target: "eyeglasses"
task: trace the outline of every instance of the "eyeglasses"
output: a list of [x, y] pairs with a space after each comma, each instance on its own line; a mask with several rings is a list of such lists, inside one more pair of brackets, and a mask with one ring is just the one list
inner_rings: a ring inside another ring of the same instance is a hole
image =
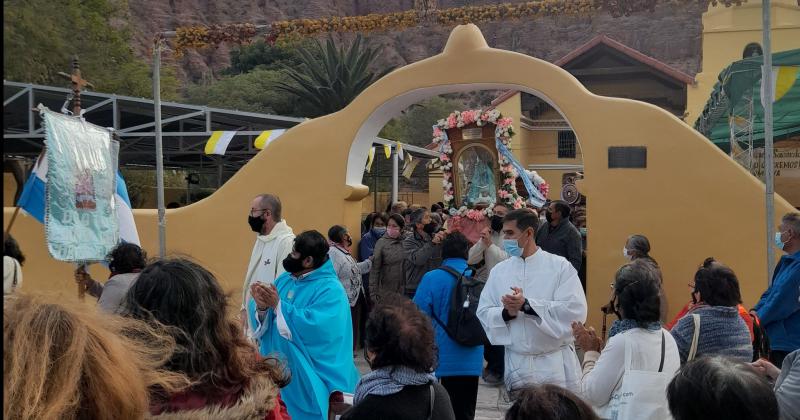
[[250, 215], [254, 215], [255, 212], [260, 212], [262, 213], [270, 209], [255, 209], [251, 208], [250, 213]]

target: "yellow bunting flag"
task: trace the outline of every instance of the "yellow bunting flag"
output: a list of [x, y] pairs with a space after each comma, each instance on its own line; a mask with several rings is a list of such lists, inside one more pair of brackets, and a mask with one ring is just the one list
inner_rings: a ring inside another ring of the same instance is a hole
[[396, 144], [396, 153], [398, 154], [398, 158], [403, 161], [405, 160], [404, 157], [404, 153], [402, 145], [402, 143], [398, 142]]
[[281, 135], [287, 130], [283, 129], [276, 129], [274, 130], [268, 130], [263, 132], [255, 139], [254, 146], [257, 149], [262, 150], [273, 141]]
[[235, 131], [214, 131], [212, 135], [209, 139], [205, 147], [205, 155], [224, 155], [230, 142], [237, 132]]
[[407, 157], [408, 158], [402, 174], [405, 178], [410, 180], [413, 174], [413, 172], [416, 167], [420, 161], [419, 159], [415, 160], [410, 156], [412, 155], [408, 154]]
[[375, 151], [375, 147], [371, 147], [369, 150], [368, 154], [368, 158], [366, 166], [366, 172], [369, 173], [371, 172], [371, 167], [374, 160]]
[[391, 147], [388, 145], [383, 145], [385, 155], [388, 160], [391, 156]]

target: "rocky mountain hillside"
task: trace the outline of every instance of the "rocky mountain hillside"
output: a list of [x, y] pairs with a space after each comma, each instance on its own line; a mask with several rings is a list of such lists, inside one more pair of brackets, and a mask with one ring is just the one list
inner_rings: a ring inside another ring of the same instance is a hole
[[[659, 6], [654, 13], [642, 12], [629, 17], [615, 18], [603, 13], [587, 17], [560, 17], [487, 23], [479, 25], [490, 46], [512, 50], [550, 61], [556, 60], [599, 34], [605, 34], [627, 45], [691, 74], [699, 73], [701, 57], [701, 15], [705, 8], [694, 2], [685, 6]], [[244, 23], [267, 24], [277, 20], [351, 15], [400, 11], [413, 8], [413, 0], [136, 0], [129, 0], [136, 53], [149, 60], [148, 53], [154, 33], [182, 26], [201, 24]], [[382, 60], [387, 64], [404, 65], [440, 53], [452, 28], [423, 26], [414, 29], [396, 32], [375, 32], [366, 36], [374, 44], [383, 46]], [[166, 62], [177, 67], [181, 79], [194, 81], [212, 76], [228, 66], [230, 46], [223, 45], [216, 48], [189, 52], [180, 59], [165, 57]], [[439, 8], [492, 3], [478, 0], [439, 0]]]

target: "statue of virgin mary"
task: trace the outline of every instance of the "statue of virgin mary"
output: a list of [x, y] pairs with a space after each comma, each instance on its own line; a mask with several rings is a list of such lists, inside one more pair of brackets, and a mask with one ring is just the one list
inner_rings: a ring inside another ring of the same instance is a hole
[[476, 153], [476, 158], [472, 170], [471, 184], [467, 196], [467, 203], [475, 205], [479, 204], [486, 205], [490, 205], [496, 202], [496, 189], [493, 171], [490, 164], [479, 158]]

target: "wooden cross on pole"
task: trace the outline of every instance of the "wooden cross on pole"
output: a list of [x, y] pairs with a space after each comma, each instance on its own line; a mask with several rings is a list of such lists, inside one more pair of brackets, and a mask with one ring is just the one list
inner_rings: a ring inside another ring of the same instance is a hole
[[73, 93], [73, 116], [80, 116], [81, 106], [81, 93], [84, 87], [94, 88], [94, 85], [82, 78], [81, 73], [78, 56], [74, 54], [72, 61], [72, 74], [68, 74], [60, 71], [58, 74], [71, 81], [71, 86]]

